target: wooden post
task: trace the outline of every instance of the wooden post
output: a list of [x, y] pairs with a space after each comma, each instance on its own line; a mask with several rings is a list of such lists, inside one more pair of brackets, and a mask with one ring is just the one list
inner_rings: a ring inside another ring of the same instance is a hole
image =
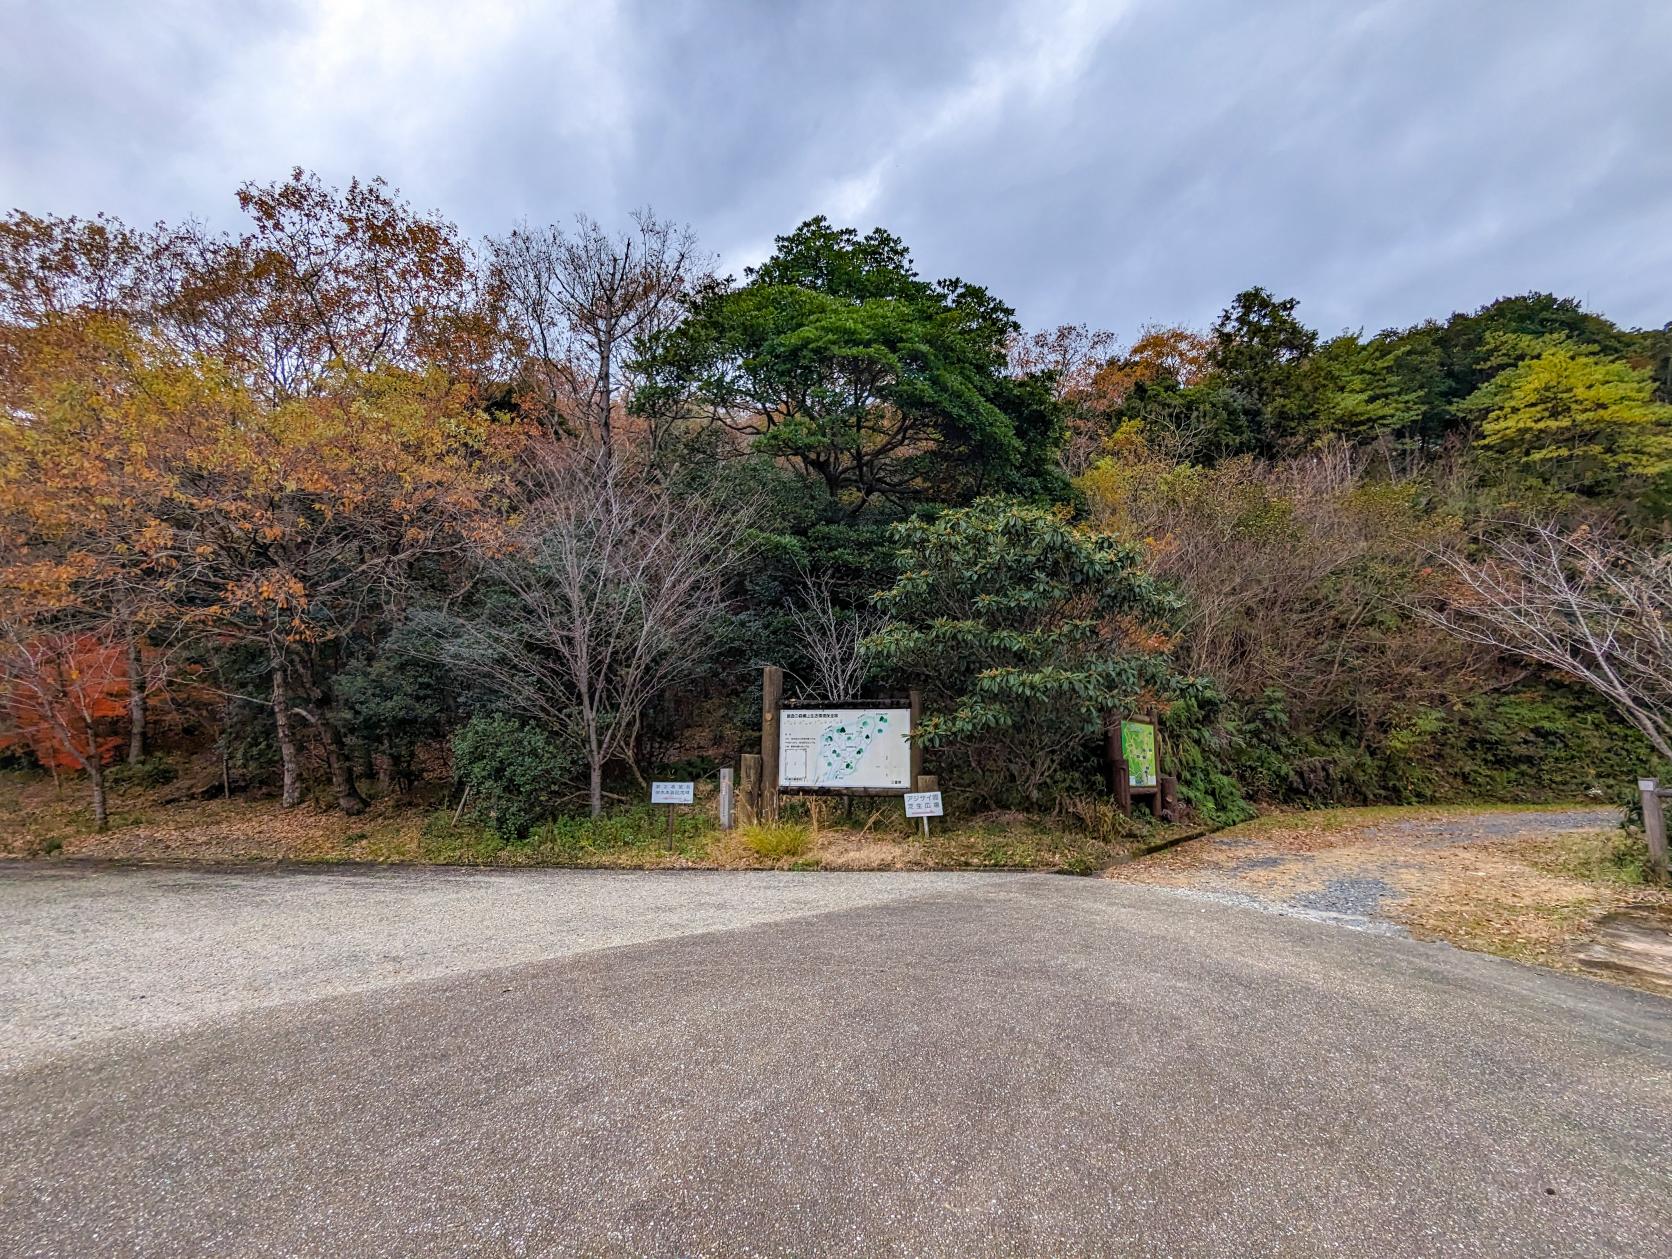
[[667, 808], [666, 845], [667, 851], [671, 853], [674, 847], [674, 815], [678, 806], [670, 805]]
[[[914, 791], [919, 793], [939, 791], [937, 775], [914, 775]], [[929, 818], [925, 816], [921, 818], [923, 837], [926, 841], [929, 837]]]
[[734, 771], [729, 767], [721, 767], [719, 771], [718, 806], [720, 828], [728, 831], [734, 827]]
[[911, 780], [915, 783], [922, 774], [922, 746], [917, 737], [922, 712], [921, 693], [913, 688], [909, 693], [910, 719], [912, 736], [909, 747], [909, 771]]
[[1650, 778], [1638, 780], [1645, 832], [1651, 869], [1660, 880], [1666, 880], [1669, 873], [1668, 841], [1665, 817], [1658, 780]]
[[757, 754], [750, 753], [742, 756], [739, 777], [738, 809], [740, 824], [751, 826], [758, 823], [760, 814], [761, 757]]
[[767, 665], [763, 669], [762, 717], [759, 821], [770, 826], [778, 821], [779, 747], [780, 710], [783, 691], [783, 672], [780, 667]]
[[1164, 821], [1175, 822], [1179, 820], [1178, 784], [1176, 777], [1169, 775], [1158, 775], [1160, 816]]
[[1130, 817], [1132, 813], [1132, 800], [1130, 778], [1122, 743], [1122, 721], [1118, 715], [1111, 715], [1107, 720], [1105, 735], [1105, 771], [1109, 791], [1123, 815]]

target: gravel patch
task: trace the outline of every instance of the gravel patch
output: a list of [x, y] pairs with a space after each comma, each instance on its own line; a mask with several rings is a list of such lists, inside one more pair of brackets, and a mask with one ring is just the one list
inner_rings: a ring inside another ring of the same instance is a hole
[[656, 872], [411, 870], [207, 872], [158, 869], [11, 866], [0, 874], [0, 1070], [97, 1037], [195, 1024], [250, 1009], [561, 957], [625, 945], [749, 926], [921, 897], [1030, 876], [970, 874], [804, 874], [757, 872]]
[[1399, 895], [1399, 889], [1383, 879], [1374, 877], [1340, 877], [1331, 879], [1320, 889], [1299, 893], [1290, 898], [1291, 904], [1303, 909], [1368, 918], [1377, 916], [1384, 900]]
[[1592, 810], [1513, 811], [1482, 813], [1462, 818], [1416, 820], [1378, 825], [1368, 833], [1373, 837], [1379, 834], [1404, 837], [1421, 836], [1446, 846], [1493, 841], [1530, 833], [1555, 833], [1607, 829], [1619, 826], [1621, 819], [1620, 810], [1599, 808]]
[[1175, 887], [1161, 889], [1167, 895], [1186, 900], [1257, 911], [1268, 914], [1337, 926], [1380, 936], [1408, 938], [1409, 932], [1401, 925], [1385, 920], [1306, 906], [1293, 901], [1275, 900], [1233, 891]]
[[[1297, 843], [1281, 829], [1247, 835], [1223, 834], [1204, 841], [1199, 851], [1206, 859], [1192, 864], [1188, 847], [1158, 859], [1149, 869], [1160, 873], [1152, 882], [1222, 903], [1391, 934], [1405, 934], [1404, 927], [1389, 920], [1440, 875], [1448, 850], [1464, 850], [1483, 843], [1607, 829], [1619, 823], [1616, 809], [1580, 808], [1457, 812], [1450, 815], [1364, 821], [1355, 826], [1349, 814], [1337, 830], [1325, 830], [1315, 837], [1299, 819]], [[1142, 876], [1147, 868], [1140, 862], [1133, 872]]]
[[1290, 861], [1290, 857], [1278, 855], [1243, 859], [1226, 868], [1227, 872], [1233, 874], [1256, 870], [1276, 868], [1284, 865]]

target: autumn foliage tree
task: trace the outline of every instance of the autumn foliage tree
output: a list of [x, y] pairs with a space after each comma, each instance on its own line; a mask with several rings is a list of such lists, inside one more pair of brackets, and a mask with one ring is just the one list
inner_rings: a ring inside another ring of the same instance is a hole
[[1606, 359], [1585, 347], [1559, 338], [1527, 341], [1507, 347], [1517, 360], [1476, 391], [1464, 405], [1482, 420], [1478, 447], [1489, 459], [1564, 491], [1594, 495], [1626, 492], [1636, 496], [1651, 495], [1665, 505], [1672, 490], [1672, 407], [1655, 400], [1653, 378], [1625, 363]]
[[[104, 615], [100, 640], [180, 631], [255, 644], [265, 658], [286, 805], [301, 800], [298, 720], [317, 735], [339, 805], [352, 813], [363, 807], [339, 721], [331, 680], [350, 647], [376, 646], [382, 604], [403, 568], [456, 546], [488, 483], [493, 444], [481, 399], [496, 318], [474, 261], [448, 224], [413, 213], [376, 182], [338, 193], [299, 173], [284, 185], [246, 187], [241, 198], [256, 227], [243, 238], [163, 231], [143, 243], [154, 280], [143, 307], [106, 311], [85, 298], [109, 286], [64, 283], [51, 301], [22, 284], [8, 311], [6, 399], [16, 422], [4, 453], [0, 506], [8, 511], [13, 564], [47, 554], [76, 569], [75, 604]], [[52, 257], [80, 257], [68, 243], [49, 251], [29, 223], [28, 248]], [[55, 229], [73, 242], [86, 232], [71, 221]]]
[[104, 767], [121, 743], [111, 723], [126, 711], [126, 660], [120, 644], [85, 628], [85, 618], [77, 616], [72, 586], [82, 573], [80, 564], [37, 560], [11, 564], [0, 587], [0, 711], [6, 724], [0, 728], [0, 745], [23, 745], [56, 774], [59, 767], [76, 767], [87, 773], [95, 828], [104, 831], [108, 818]]

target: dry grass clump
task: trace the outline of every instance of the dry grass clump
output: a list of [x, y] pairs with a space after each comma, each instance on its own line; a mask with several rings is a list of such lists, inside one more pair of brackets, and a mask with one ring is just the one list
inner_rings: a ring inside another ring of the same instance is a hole
[[805, 855], [811, 846], [811, 832], [807, 826], [790, 823], [780, 823], [749, 826], [738, 829], [738, 838], [743, 845], [758, 856], [771, 860], [783, 860], [796, 858]]

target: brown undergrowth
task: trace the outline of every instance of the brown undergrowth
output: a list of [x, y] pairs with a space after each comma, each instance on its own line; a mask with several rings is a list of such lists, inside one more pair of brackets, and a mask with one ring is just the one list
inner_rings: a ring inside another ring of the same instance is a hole
[[1088, 829], [1076, 819], [1008, 813], [933, 820], [927, 840], [896, 802], [827, 802], [816, 810], [799, 801], [788, 802], [780, 825], [723, 831], [715, 824], [711, 799], [677, 813], [672, 838], [666, 832], [666, 815], [643, 805], [619, 807], [599, 822], [569, 816], [538, 828], [523, 841], [506, 843], [463, 818], [456, 826], [447, 807], [417, 807], [394, 800], [374, 800], [367, 812], [352, 819], [320, 803], [283, 811], [273, 799], [195, 799], [162, 803], [168, 791], [125, 790], [114, 797], [110, 831], [95, 833], [87, 810], [71, 788], [58, 796], [50, 779], [16, 773], [0, 775], [0, 857], [202, 862], [301, 861], [667, 869], [885, 870], [1016, 869], [1092, 874], [1190, 829], [1135, 822], [1123, 834], [1106, 825]]

